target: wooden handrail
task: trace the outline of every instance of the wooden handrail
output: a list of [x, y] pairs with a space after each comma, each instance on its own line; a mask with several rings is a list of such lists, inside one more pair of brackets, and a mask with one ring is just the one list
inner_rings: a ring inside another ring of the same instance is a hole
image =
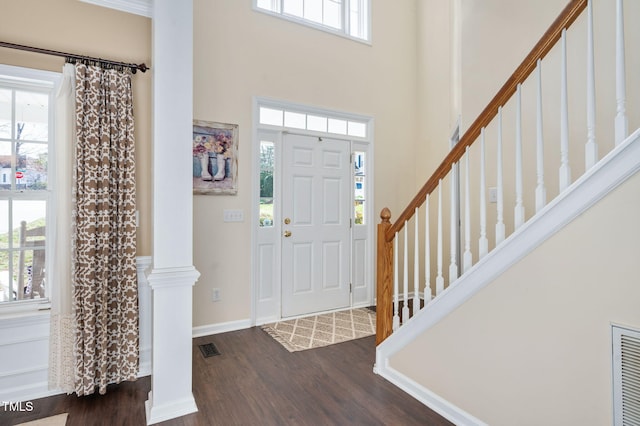
[[453, 164], [459, 161], [468, 146], [478, 139], [482, 128], [486, 127], [497, 114], [499, 107], [505, 105], [515, 92], [519, 83], [523, 83], [536, 67], [538, 60], [544, 58], [560, 38], [563, 29], [568, 28], [574, 22], [587, 6], [588, 0], [571, 0], [534, 47], [465, 133], [460, 140], [444, 159], [436, 170], [392, 225], [386, 232], [386, 241], [392, 241], [396, 232], [400, 231], [403, 227], [405, 222], [413, 216], [416, 208], [421, 206], [425, 202], [427, 194], [431, 193], [437, 188], [439, 181], [445, 177], [451, 169]]

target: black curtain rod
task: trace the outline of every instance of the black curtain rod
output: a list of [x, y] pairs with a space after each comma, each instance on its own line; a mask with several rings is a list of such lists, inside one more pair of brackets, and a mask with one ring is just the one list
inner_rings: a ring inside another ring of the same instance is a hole
[[68, 58], [73, 60], [88, 61], [96, 62], [102, 64], [110, 65], [118, 67], [129, 68], [134, 74], [138, 70], [144, 73], [149, 69], [144, 63], [138, 64], [114, 61], [98, 58], [67, 53], [51, 50], [16, 44], [0, 41], [0, 47], [4, 47], [14, 49], [50, 55]]

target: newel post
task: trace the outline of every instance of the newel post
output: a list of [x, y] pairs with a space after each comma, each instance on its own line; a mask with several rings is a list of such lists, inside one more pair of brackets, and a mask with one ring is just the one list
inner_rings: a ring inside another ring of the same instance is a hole
[[393, 270], [393, 241], [387, 241], [387, 232], [391, 227], [390, 219], [392, 214], [389, 209], [385, 207], [380, 213], [381, 223], [378, 224], [377, 241], [377, 275], [376, 338], [376, 345], [382, 343], [392, 332], [393, 303], [392, 302]]

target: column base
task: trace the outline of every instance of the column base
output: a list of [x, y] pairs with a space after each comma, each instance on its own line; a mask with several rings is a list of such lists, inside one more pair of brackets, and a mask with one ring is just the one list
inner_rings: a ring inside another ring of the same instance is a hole
[[150, 390], [149, 395], [149, 399], [145, 402], [146, 420], [148, 425], [154, 424], [193, 413], [198, 411], [193, 395], [187, 398], [166, 404], [154, 406], [152, 393]]

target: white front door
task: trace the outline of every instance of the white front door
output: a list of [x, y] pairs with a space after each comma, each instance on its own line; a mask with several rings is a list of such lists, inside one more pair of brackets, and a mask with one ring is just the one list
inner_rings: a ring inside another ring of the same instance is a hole
[[284, 134], [283, 152], [282, 255], [282, 318], [315, 312], [350, 307], [350, 251], [351, 185], [350, 149], [349, 142], [334, 139], [288, 134]]

